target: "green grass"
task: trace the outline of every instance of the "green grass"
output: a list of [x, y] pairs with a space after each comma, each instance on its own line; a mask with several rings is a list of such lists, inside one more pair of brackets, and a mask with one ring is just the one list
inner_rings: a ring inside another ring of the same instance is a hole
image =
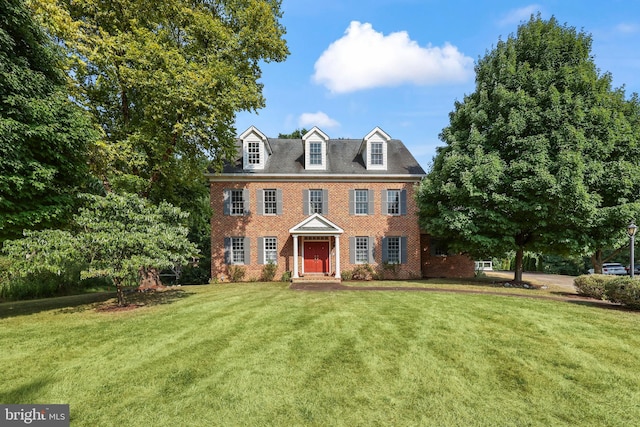
[[640, 417], [640, 313], [558, 301], [476, 294], [396, 291], [290, 291], [285, 284], [252, 283], [185, 287], [183, 292], [150, 296], [146, 306], [127, 312], [101, 312], [94, 310], [107, 297], [92, 295], [85, 305], [81, 297], [0, 305], [0, 403], [70, 403], [72, 425], [79, 426], [349, 425], [522, 426], [594, 425], [603, 426], [635, 425]]

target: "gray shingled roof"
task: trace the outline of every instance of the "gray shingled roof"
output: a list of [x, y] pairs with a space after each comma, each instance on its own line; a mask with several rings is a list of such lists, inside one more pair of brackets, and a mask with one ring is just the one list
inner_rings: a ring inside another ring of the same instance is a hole
[[[367, 170], [360, 150], [362, 143], [362, 139], [329, 139], [327, 147], [327, 160], [328, 164], [326, 170], [304, 170], [304, 147], [302, 139], [269, 139], [268, 141], [273, 153], [269, 156], [264, 169], [254, 172], [262, 174], [288, 174], [321, 175], [333, 174], [340, 175], [361, 174], [368, 175], [424, 175], [425, 171], [419, 164], [401, 141], [396, 139], [389, 140], [387, 144], [387, 170]], [[237, 174], [250, 173], [243, 170], [242, 165], [242, 143], [237, 141], [238, 156], [234, 164], [228, 164], [224, 166], [223, 173], [233, 173]]]

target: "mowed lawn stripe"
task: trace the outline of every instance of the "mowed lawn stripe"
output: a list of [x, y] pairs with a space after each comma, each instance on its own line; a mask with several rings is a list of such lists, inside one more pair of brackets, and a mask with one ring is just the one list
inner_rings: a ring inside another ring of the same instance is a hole
[[97, 312], [91, 306], [49, 310], [0, 319], [0, 362], [4, 368], [0, 382], [1, 403], [70, 403], [73, 425], [533, 425], [631, 425], [640, 417], [640, 318], [638, 313], [577, 305], [564, 302], [484, 295], [394, 291], [348, 292], [293, 292], [284, 285], [255, 283], [184, 288], [180, 298], [126, 312]]

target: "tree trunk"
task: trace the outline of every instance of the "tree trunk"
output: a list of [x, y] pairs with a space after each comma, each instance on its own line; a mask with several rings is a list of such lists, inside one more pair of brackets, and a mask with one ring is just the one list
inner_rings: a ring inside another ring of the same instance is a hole
[[139, 271], [139, 284], [138, 289], [139, 291], [154, 290], [164, 288], [164, 286], [161, 281], [159, 272], [156, 268], [146, 267], [141, 267]]
[[123, 289], [122, 285], [120, 281], [115, 281], [116, 288], [117, 290], [117, 294], [118, 306], [121, 307], [125, 306], [125, 303]]
[[518, 283], [522, 282], [523, 264], [523, 260], [524, 248], [522, 247], [518, 247], [518, 249], [516, 253], [515, 264], [515, 269], [514, 280], [517, 284]]
[[591, 261], [594, 269], [594, 273], [597, 274], [601, 274], [602, 272], [602, 266], [603, 262], [602, 255], [602, 249], [597, 249], [595, 253], [591, 256]]

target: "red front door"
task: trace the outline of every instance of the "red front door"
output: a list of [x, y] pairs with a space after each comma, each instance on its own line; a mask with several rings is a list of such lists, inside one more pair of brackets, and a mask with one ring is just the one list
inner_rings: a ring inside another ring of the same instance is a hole
[[329, 242], [323, 242], [304, 242], [304, 273], [328, 273], [329, 255]]

